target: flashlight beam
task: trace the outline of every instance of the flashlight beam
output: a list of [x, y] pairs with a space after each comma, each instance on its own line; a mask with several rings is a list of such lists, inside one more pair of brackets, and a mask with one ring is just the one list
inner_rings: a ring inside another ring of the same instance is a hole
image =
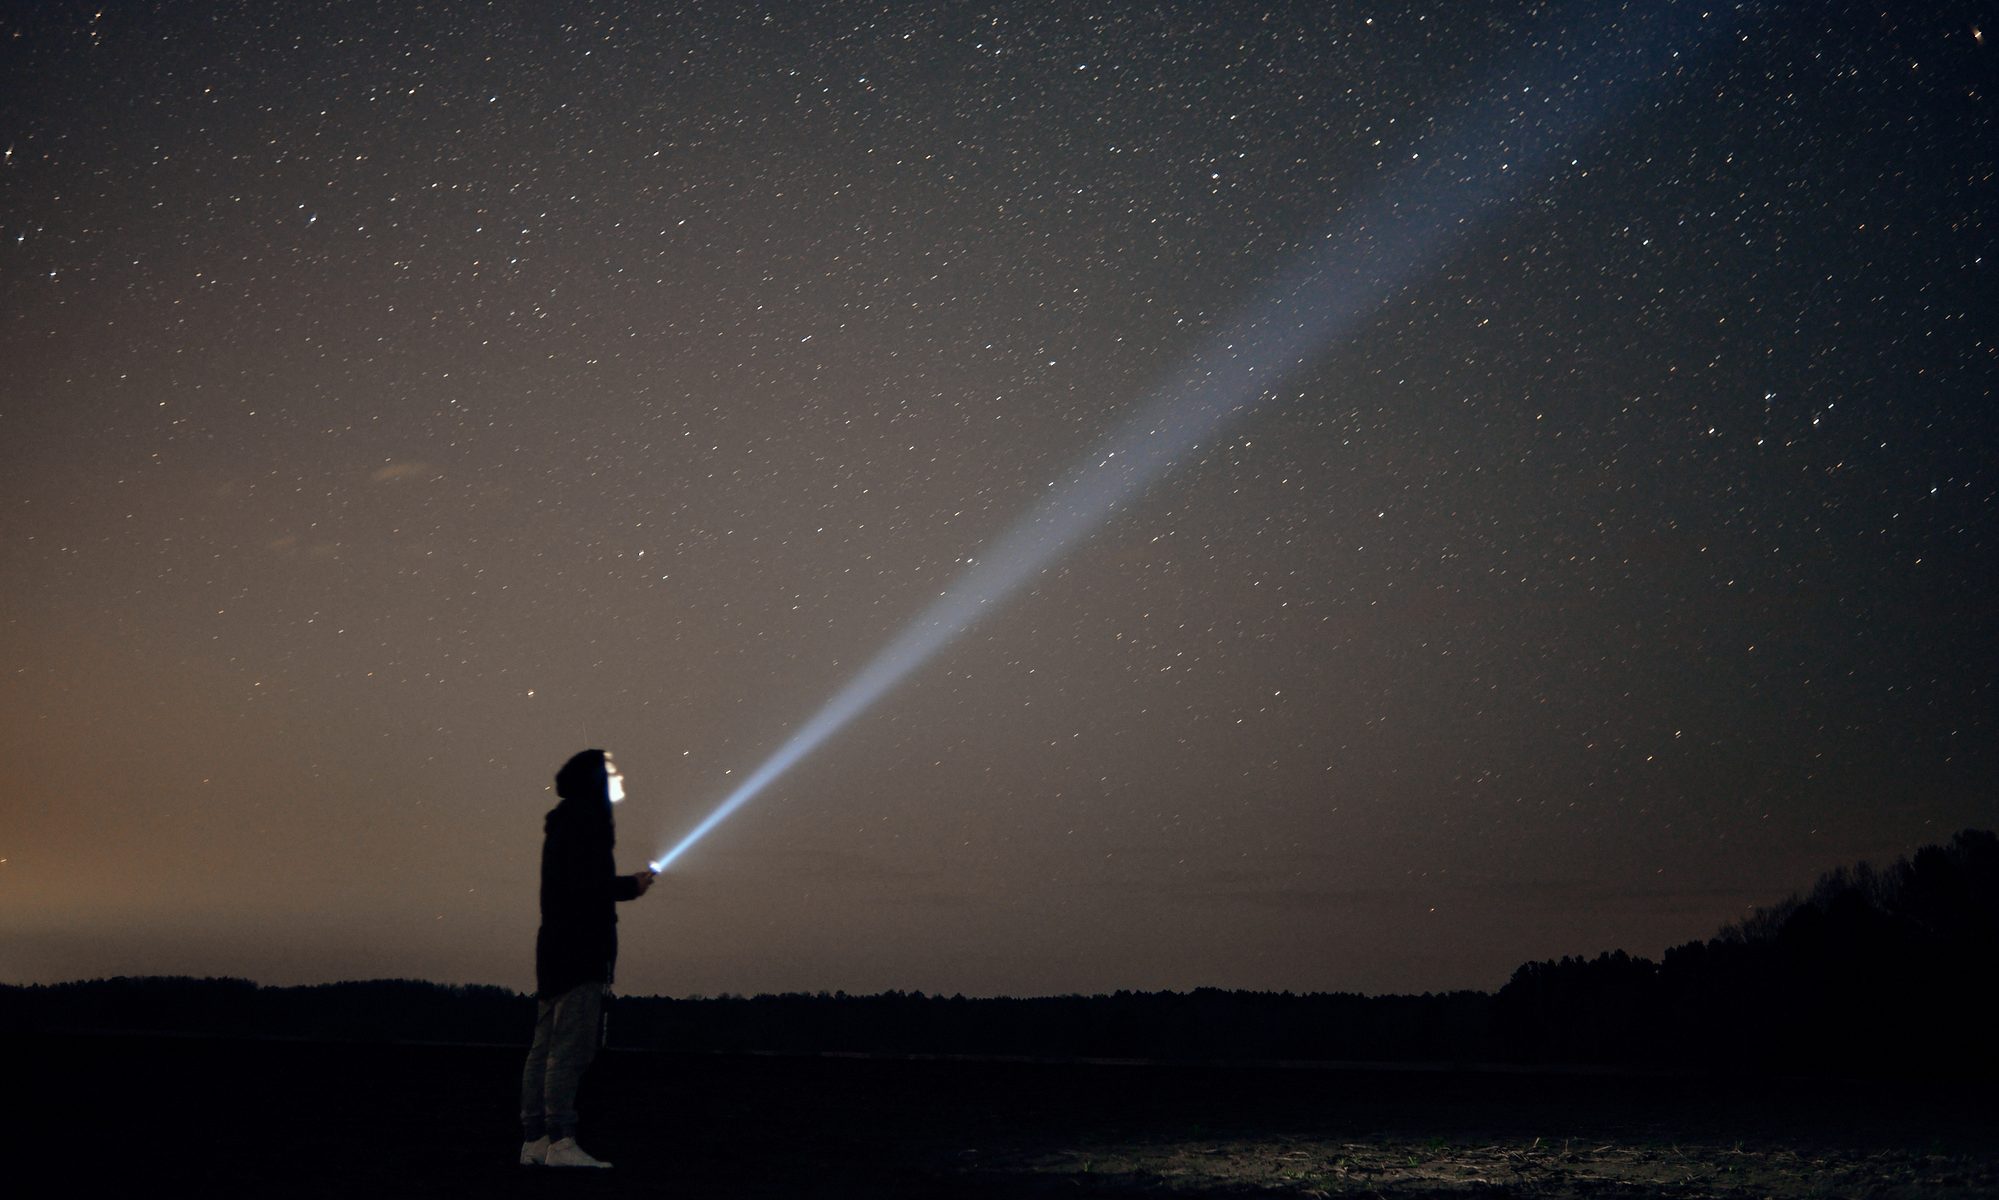
[[1684, 74], [1685, 54], [1724, 24], [1717, 13], [1670, 4], [1634, 19], [1642, 26], [1613, 37], [1614, 14], [1602, 5], [1574, 16], [1568, 28], [1587, 30], [1596, 49], [1581, 64], [1564, 54], [1558, 35], [1539, 38], [1526, 63], [1409, 147], [1389, 180], [1317, 238], [1227, 324], [1201, 341], [1122, 424], [1020, 521], [990, 545], [954, 583], [652, 867], [663, 870], [988, 611], [1015, 593], [1195, 447], [1279, 391], [1334, 344], [1354, 335], [1403, 289], [1427, 274], [1522, 193], [1545, 182], [1601, 124], [1648, 89], [1665, 87]]

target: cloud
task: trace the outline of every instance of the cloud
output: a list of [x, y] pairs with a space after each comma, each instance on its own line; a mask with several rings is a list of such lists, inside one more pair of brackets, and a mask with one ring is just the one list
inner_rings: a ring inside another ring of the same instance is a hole
[[313, 559], [328, 559], [338, 557], [339, 543], [330, 541], [320, 541], [306, 542], [294, 533], [265, 541], [266, 550], [285, 558], [295, 558], [301, 555]]
[[371, 482], [382, 483], [407, 478], [430, 475], [434, 473], [430, 464], [418, 461], [393, 463], [377, 468], [370, 475]]

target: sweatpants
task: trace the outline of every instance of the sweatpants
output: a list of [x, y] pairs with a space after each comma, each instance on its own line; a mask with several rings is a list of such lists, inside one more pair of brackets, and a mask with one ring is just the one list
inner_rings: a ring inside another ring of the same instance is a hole
[[522, 1074], [520, 1114], [524, 1140], [531, 1141], [545, 1135], [552, 1140], [575, 1136], [577, 1127], [576, 1100], [581, 1078], [599, 1050], [606, 983], [596, 981], [584, 983], [554, 997], [538, 999], [536, 1026]]

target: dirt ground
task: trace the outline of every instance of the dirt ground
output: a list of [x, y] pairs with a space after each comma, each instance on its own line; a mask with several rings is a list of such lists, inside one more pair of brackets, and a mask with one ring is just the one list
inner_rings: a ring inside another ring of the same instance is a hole
[[1316, 1139], [1234, 1139], [1216, 1144], [1064, 1150], [1017, 1165], [1078, 1184], [1074, 1194], [1256, 1195], [1291, 1196], [1747, 1197], [1968, 1196], [1999, 1195], [1999, 1178], [1988, 1161], [1948, 1154], [1678, 1144], [1547, 1144], [1541, 1141], [1452, 1141], [1440, 1136], [1423, 1141], [1336, 1142]]
[[1999, 1099], [1992, 1088], [1528, 1073], [606, 1054], [585, 1084], [583, 1144], [619, 1165], [610, 1172], [558, 1172], [513, 1166], [518, 1049], [74, 1036], [0, 1038], [8, 1057], [7, 1183], [45, 1182], [7, 1195], [130, 1196], [139, 1188], [215, 1196], [541, 1196], [1196, 1197], [1999, 1197]]

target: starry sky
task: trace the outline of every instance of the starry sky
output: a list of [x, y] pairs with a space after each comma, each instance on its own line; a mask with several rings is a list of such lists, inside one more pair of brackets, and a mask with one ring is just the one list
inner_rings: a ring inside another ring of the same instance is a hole
[[275, 984], [393, 976], [531, 987], [539, 833], [556, 767], [586, 745], [612, 749], [632, 795], [618, 810], [621, 870], [637, 870], [680, 837], [1119, 427], [1159, 396], [1204, 338], [1249, 323], [1270, 280], [1407, 204], [1448, 203], [1607, 79], [1615, 94], [1405, 278], [1361, 278], [1362, 314], [681, 858], [623, 917], [620, 991], [678, 995], [833, 989], [1018, 995], [1205, 986], [1383, 992], [1499, 987], [1522, 960], [1698, 939], [1847, 860], [1885, 860], [1994, 818], [1995, 232], [1999, 182], [1992, 6], [1714, 3], [954, 4], [112, 3], [10, 11], [0, 35], [0, 982], [150, 973], [241, 976]]

